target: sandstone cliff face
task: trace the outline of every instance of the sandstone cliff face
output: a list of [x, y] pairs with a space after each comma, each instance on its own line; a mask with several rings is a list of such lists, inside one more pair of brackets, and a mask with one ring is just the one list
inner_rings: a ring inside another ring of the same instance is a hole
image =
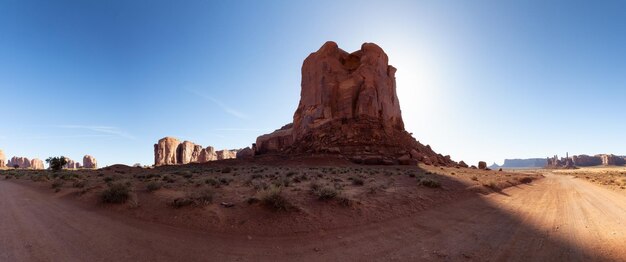
[[65, 157], [64, 157], [67, 163], [63, 167], [63, 168], [68, 169], [76, 169], [81, 168], [81, 164], [69, 158]]
[[236, 158], [237, 154], [237, 150], [231, 150], [225, 149], [216, 152], [217, 156], [217, 160], [233, 159]]
[[259, 154], [270, 153], [290, 154], [295, 153], [330, 153], [341, 154], [350, 158], [356, 163], [379, 164], [392, 164], [396, 163], [411, 164], [417, 161], [429, 164], [442, 165], [456, 165], [450, 158], [436, 153], [429, 147], [419, 143], [405, 131], [396, 90], [395, 74], [396, 69], [388, 64], [388, 57], [380, 47], [371, 43], [366, 43], [356, 52], [348, 53], [338, 48], [335, 42], [327, 42], [317, 51], [306, 58], [302, 67], [301, 96], [299, 104], [294, 114], [292, 123], [270, 134], [263, 135], [257, 138], [255, 152]]
[[201, 163], [207, 162], [209, 161], [213, 161], [217, 160], [217, 155], [214, 148], [210, 146], [209, 146], [206, 148], [201, 150], [198, 158], [198, 162]]
[[31, 168], [34, 169], [40, 170], [44, 169], [44, 162], [42, 160], [35, 158], [36, 159], [32, 159], [30, 163]]
[[24, 157], [18, 157], [14, 156], [9, 160], [8, 165], [9, 167], [13, 167], [17, 166], [19, 168], [30, 168], [31, 166], [31, 162], [28, 158]]
[[187, 164], [192, 162], [192, 159], [195, 148], [195, 144], [189, 141], [185, 141], [177, 147], [177, 163], [183, 164]]
[[598, 156], [580, 155], [579, 155], [572, 156], [573, 165], [582, 167], [589, 166], [594, 166], [601, 165], [602, 163], [602, 159]]
[[236, 154], [236, 158], [239, 159], [250, 158], [254, 157], [254, 152], [250, 147], [246, 147], [246, 148], [239, 150]]
[[602, 164], [603, 165], [620, 165], [618, 166], [624, 165], [626, 161], [625, 161], [623, 157], [621, 157], [611, 154], [605, 154], [598, 156], [601, 158]]
[[274, 133], [267, 134], [260, 136], [256, 139], [256, 151], [260, 154], [271, 152], [277, 152], [282, 150], [292, 145], [294, 137], [293, 132], [293, 124], [289, 124], [284, 126], [280, 129], [273, 132]]
[[0, 152], [0, 168], [5, 167], [6, 167], [6, 157], [3, 151], [1, 149]]
[[178, 139], [171, 137], [166, 137], [161, 139], [154, 146], [155, 162], [155, 166], [184, 164], [195, 163], [201, 163], [218, 160], [235, 158], [238, 151], [237, 149], [216, 151], [213, 147], [209, 146], [204, 149], [201, 145], [197, 145], [189, 141], [185, 141], [181, 143]]
[[83, 165], [82, 163], [83, 168], [96, 169], [97, 169], [97, 163], [96, 159], [92, 156], [88, 155], [85, 155], [83, 158]]
[[388, 57], [380, 47], [372, 43], [364, 43], [360, 50], [350, 54], [338, 48], [337, 44], [333, 42], [326, 42], [317, 52], [313, 53], [306, 58], [302, 66], [301, 99], [298, 107], [294, 115], [294, 134], [296, 139], [306, 133], [308, 129], [313, 128], [333, 119], [351, 119], [362, 117], [377, 119], [384, 125], [400, 130], [404, 129], [399, 103], [396, 93], [395, 73], [396, 69], [388, 65]]
[[172, 165], [177, 164], [177, 150], [180, 143], [178, 139], [171, 137], [166, 137], [159, 140], [157, 144], [154, 145], [155, 163], [156, 166], [163, 165]]

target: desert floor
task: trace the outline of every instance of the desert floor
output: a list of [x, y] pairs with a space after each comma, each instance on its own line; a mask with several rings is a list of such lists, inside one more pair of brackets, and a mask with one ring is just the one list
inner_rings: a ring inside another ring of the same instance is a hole
[[[0, 170], [0, 261], [101, 261], [122, 260], [145, 261], [195, 261], [254, 260], [315, 261], [424, 260], [445, 261], [470, 260], [565, 261], [626, 260], [626, 193], [619, 187], [596, 184], [587, 179], [559, 171], [542, 170], [505, 172], [423, 166], [409, 167], [361, 166], [338, 162], [332, 167], [319, 166], [312, 161], [296, 164], [280, 163], [273, 165], [225, 161], [208, 165], [194, 165], [145, 169], [117, 166], [91, 171], [67, 171], [53, 175], [48, 171]], [[115, 182], [130, 186], [130, 198], [123, 204], [100, 204], [101, 192]], [[276, 192], [284, 202], [277, 206], [266, 197]], [[211, 192], [210, 200], [198, 201], [198, 192]], [[159, 188], [146, 189], [155, 182], [161, 183]]]

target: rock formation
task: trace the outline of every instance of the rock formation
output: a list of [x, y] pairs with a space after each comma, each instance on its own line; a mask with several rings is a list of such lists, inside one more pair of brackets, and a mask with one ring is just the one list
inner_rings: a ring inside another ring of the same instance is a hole
[[1, 149], [0, 151], [0, 168], [5, 167], [6, 167], [6, 156], [5, 156], [3, 151]]
[[559, 159], [557, 155], [556, 155], [551, 158], [547, 158], [547, 163], [546, 168], [564, 168], [568, 169], [575, 168], [573, 157], [569, 157], [567, 153], [565, 158], [561, 158]]
[[39, 169], [37, 170], [45, 169], [43, 161], [37, 158], [30, 160], [30, 167], [33, 169]]
[[83, 162], [82, 167], [84, 168], [93, 169], [97, 169], [97, 161], [94, 157], [89, 155], [85, 155], [83, 158]]
[[249, 147], [247, 147], [240, 150], [236, 153], [236, 158], [240, 159], [245, 158], [250, 158], [254, 157], [254, 151]]
[[180, 143], [178, 139], [171, 137], [166, 137], [159, 140], [157, 144], [154, 145], [155, 163], [156, 166], [163, 165], [172, 165], [177, 164], [177, 149]]
[[67, 157], [64, 157], [67, 163], [63, 167], [63, 168], [68, 169], [77, 169], [81, 167], [80, 163], [77, 162]]
[[232, 159], [236, 158], [237, 150], [233, 150], [223, 149], [225, 150], [216, 151], [217, 156], [217, 160]]
[[573, 165], [583, 167], [589, 166], [593, 166], [602, 165], [603, 162], [601, 157], [597, 156], [581, 155], [572, 156]]
[[17, 157], [15, 156], [11, 158], [7, 164], [10, 167], [25, 168], [30, 168], [31, 166], [31, 162], [28, 158], [24, 157]]
[[547, 159], [547, 163], [546, 167], [551, 168], [564, 168], [583, 167], [605, 165], [614, 165], [621, 166], [626, 164], [626, 160], [624, 157], [611, 154], [600, 154], [592, 156], [586, 155], [576, 155], [571, 157], [567, 156], [560, 159], [556, 156]]
[[487, 166], [486, 162], [482, 161], [479, 161], [478, 164], [478, 168], [483, 170], [487, 168]]
[[198, 162], [201, 163], [218, 160], [217, 157], [217, 155], [214, 148], [210, 146], [209, 146], [206, 148], [201, 150], [198, 158]]
[[[196, 145], [193, 143], [189, 141], [185, 141], [179, 145], [176, 152], [177, 156], [177, 163], [184, 164], [186, 164], [197, 161], [197, 158], [199, 154], [199, 150], [203, 149], [200, 145], [199, 149], [196, 154]], [[195, 152], [196, 159], [193, 159], [194, 155]]]
[[620, 166], [625, 164], [626, 160], [622, 157], [617, 156], [612, 154], [604, 154], [599, 156], [601, 157], [602, 165], [616, 165]]
[[434, 165], [456, 165], [450, 158], [436, 153], [429, 147], [421, 144], [405, 131], [396, 90], [395, 74], [396, 69], [388, 64], [388, 57], [380, 47], [372, 43], [364, 43], [357, 52], [348, 53], [338, 48], [335, 42], [327, 42], [316, 52], [311, 54], [304, 60], [302, 68], [301, 98], [293, 117], [293, 122], [270, 134], [263, 135], [257, 138], [255, 150], [257, 154], [274, 153], [282, 154], [305, 153], [328, 153], [341, 154], [358, 163], [377, 164], [413, 163], [408, 159]]
[[217, 151], [211, 146], [204, 148], [200, 145], [197, 145], [189, 141], [185, 141], [181, 143], [178, 139], [171, 137], [166, 137], [161, 139], [154, 146], [155, 162], [155, 166], [184, 164], [193, 163], [202, 163], [210, 161], [236, 158], [236, 155], [239, 150], [235, 149], [229, 150], [228, 149]]

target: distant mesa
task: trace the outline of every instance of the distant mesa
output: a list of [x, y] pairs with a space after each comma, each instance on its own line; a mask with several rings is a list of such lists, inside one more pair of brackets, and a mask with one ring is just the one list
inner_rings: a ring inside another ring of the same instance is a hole
[[388, 64], [388, 57], [380, 47], [372, 43], [364, 43], [357, 52], [348, 53], [341, 49], [333, 42], [326, 42], [318, 51], [311, 54], [305, 59], [302, 66], [301, 95], [299, 104], [293, 116], [293, 122], [269, 134], [259, 136], [253, 148], [256, 154], [301, 154], [324, 153], [344, 155], [354, 162], [368, 164], [415, 164], [419, 162], [436, 165], [451, 166], [458, 165], [448, 157], [436, 153], [428, 146], [424, 146], [413, 138], [410, 133], [405, 131], [398, 98], [396, 93], [395, 68]]
[[193, 163], [203, 163], [211, 161], [236, 158], [239, 149], [234, 149], [230, 150], [226, 149], [217, 151], [211, 146], [204, 148], [200, 145], [197, 145], [192, 142], [188, 141], [181, 142], [177, 139], [173, 137], [164, 137], [157, 142], [154, 146], [155, 166], [184, 164]]
[[546, 166], [548, 162], [547, 162], [546, 158], [529, 158], [527, 159], [505, 159], [503, 165], [498, 165], [495, 163], [489, 167], [492, 169], [505, 168], [542, 168]]
[[586, 155], [577, 155], [569, 157], [567, 153], [565, 158], [560, 158], [556, 155], [551, 158], [547, 158], [546, 168], [570, 168], [577, 167], [600, 166], [622, 166], [626, 164], [626, 157], [622, 156], [618, 156], [613, 154], [600, 154], [592, 156]]

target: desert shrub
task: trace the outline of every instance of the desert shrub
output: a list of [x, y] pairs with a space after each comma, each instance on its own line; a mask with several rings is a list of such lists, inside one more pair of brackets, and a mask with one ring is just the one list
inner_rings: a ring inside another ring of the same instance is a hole
[[207, 205], [211, 203], [212, 203], [214, 194], [212, 190], [208, 188], [205, 188], [200, 190], [193, 193], [190, 197], [194, 200], [196, 204], [201, 205]]
[[265, 206], [273, 210], [281, 211], [286, 211], [291, 206], [287, 199], [283, 196], [282, 191], [280, 187], [271, 187], [271, 188], [263, 192], [261, 198], [261, 203]]
[[229, 185], [230, 181], [231, 183], [233, 179], [228, 178], [224, 177], [223, 177], [219, 178], [219, 180], [220, 184], [225, 185]]
[[316, 192], [318, 190], [322, 187], [322, 185], [316, 181], [312, 181], [310, 184], [310, 188], [312, 192]]
[[286, 173], [286, 177], [290, 177], [299, 174], [295, 171], [290, 171]]
[[229, 173], [233, 170], [232, 169], [231, 167], [224, 167], [223, 169], [222, 167], [221, 173]]
[[476, 181], [478, 181], [478, 177], [477, 176], [473, 176], [472, 175], [471, 180]]
[[353, 177], [352, 179], [352, 183], [353, 185], [362, 186], [364, 185], [364, 180], [362, 178], [358, 177]]
[[214, 186], [219, 185], [219, 182], [213, 178], [209, 178], [204, 181], [205, 183], [206, 184]]
[[163, 177], [162, 180], [168, 183], [175, 183], [176, 181], [176, 179], [168, 175], [167, 175]]
[[54, 171], [58, 171], [62, 169], [64, 165], [68, 164], [67, 163], [67, 161], [65, 157], [63, 156], [59, 156], [61, 157], [50, 157], [46, 159], [46, 162], [49, 164], [49, 168]]
[[154, 181], [150, 181], [146, 186], [146, 188], [148, 192], [152, 192], [157, 190], [161, 188], [162, 186], [162, 184], [158, 182]]
[[522, 184], [523, 183], [527, 184], [532, 182], [534, 180], [530, 177], [524, 177], [519, 180]]
[[193, 199], [192, 199], [184, 197], [182, 198], [177, 198], [170, 202], [170, 205], [175, 208], [180, 208], [186, 206], [188, 206], [195, 203], [194, 202]]
[[440, 188], [441, 186], [440, 182], [432, 179], [424, 179], [422, 180], [421, 180], [420, 184], [427, 187], [432, 188]]
[[63, 180], [58, 179], [54, 181], [51, 186], [54, 189], [61, 188], [63, 186], [64, 182]]
[[112, 177], [105, 177], [103, 180], [104, 182], [109, 183], [113, 181], [115, 179]]
[[313, 191], [313, 194], [320, 200], [329, 200], [333, 199], [337, 197], [338, 193], [337, 189], [329, 187], [322, 187], [315, 191]]
[[343, 206], [351, 206], [353, 203], [353, 201], [349, 198], [346, 196], [342, 194], [343, 195], [339, 195], [337, 198], [338, 203]]
[[175, 208], [180, 208], [186, 206], [192, 205], [200, 206], [207, 205], [212, 203], [214, 194], [212, 190], [208, 188], [206, 188], [187, 194], [187, 196], [174, 199], [171, 203], [169, 204]]
[[129, 197], [130, 193], [130, 188], [128, 184], [118, 183], [114, 183], [109, 185], [107, 189], [106, 189], [100, 194], [100, 198], [101, 202], [106, 203], [123, 203], [127, 201]]
[[87, 182], [86, 180], [78, 180], [74, 181], [74, 182], [72, 186], [75, 188], [84, 188], [86, 186]]

